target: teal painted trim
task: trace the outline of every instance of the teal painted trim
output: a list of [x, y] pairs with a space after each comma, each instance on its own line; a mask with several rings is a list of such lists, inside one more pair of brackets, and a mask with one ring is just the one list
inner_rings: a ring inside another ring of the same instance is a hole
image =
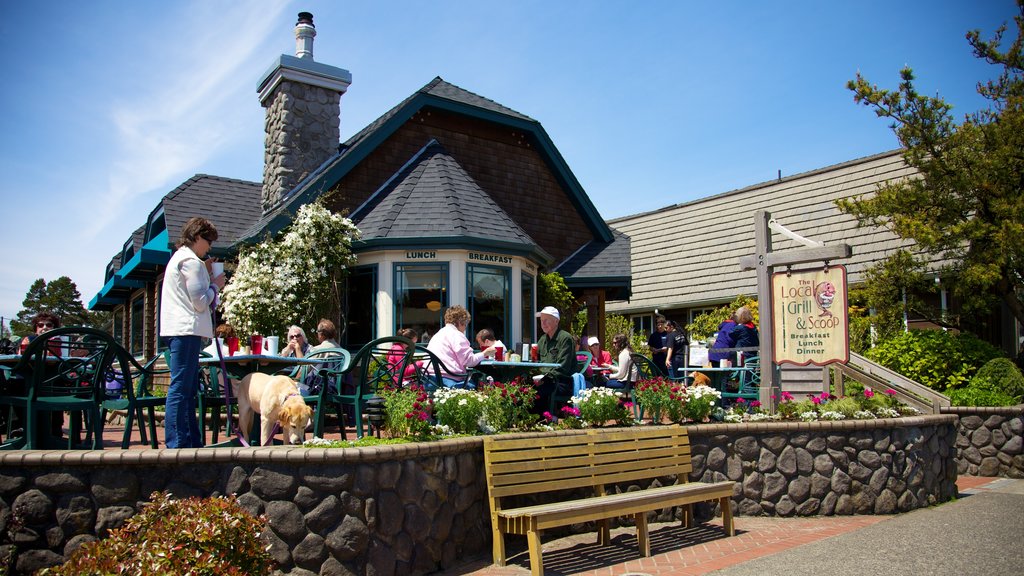
[[354, 252], [363, 252], [382, 249], [422, 249], [426, 248], [439, 249], [468, 250], [490, 250], [503, 252], [515, 256], [521, 256], [532, 260], [543, 266], [548, 266], [554, 261], [553, 257], [537, 246], [505, 241], [455, 236], [449, 237], [401, 238], [385, 238], [354, 241], [352, 247]]

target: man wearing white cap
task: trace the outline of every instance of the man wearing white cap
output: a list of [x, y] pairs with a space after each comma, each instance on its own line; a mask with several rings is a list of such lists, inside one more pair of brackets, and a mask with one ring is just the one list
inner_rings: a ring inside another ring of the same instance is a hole
[[547, 368], [542, 371], [543, 378], [538, 382], [537, 390], [539, 397], [535, 405], [535, 411], [548, 409], [551, 395], [557, 392], [558, 395], [568, 395], [572, 390], [572, 375], [576, 370], [575, 342], [571, 334], [559, 327], [560, 313], [555, 307], [547, 306], [536, 314], [540, 321], [543, 334], [537, 340], [539, 362], [560, 364], [555, 368]]

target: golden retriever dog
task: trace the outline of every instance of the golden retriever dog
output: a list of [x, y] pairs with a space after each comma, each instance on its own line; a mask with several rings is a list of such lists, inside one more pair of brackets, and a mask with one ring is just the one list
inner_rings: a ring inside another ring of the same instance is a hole
[[711, 387], [711, 382], [710, 378], [706, 375], [700, 372], [695, 372], [693, 378], [692, 386], [699, 386], [701, 385]]
[[294, 445], [303, 443], [305, 430], [312, 418], [313, 410], [305, 402], [295, 381], [285, 375], [271, 375], [255, 372], [244, 377], [237, 388], [239, 426], [244, 439], [248, 442], [254, 414], [261, 414], [261, 438], [263, 443], [268, 444], [277, 424], [282, 431], [285, 443]]

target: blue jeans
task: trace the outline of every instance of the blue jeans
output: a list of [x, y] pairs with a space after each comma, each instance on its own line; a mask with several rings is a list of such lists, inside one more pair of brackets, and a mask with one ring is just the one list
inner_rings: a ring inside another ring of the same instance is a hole
[[199, 356], [201, 349], [201, 338], [197, 336], [175, 336], [167, 338], [169, 353], [170, 383], [167, 394], [165, 422], [165, 443], [167, 448], [196, 448], [204, 446], [204, 439], [199, 429], [197, 417], [197, 398], [199, 383]]
[[442, 377], [442, 382], [444, 386], [448, 388], [467, 389], [472, 389], [472, 386], [463, 379], [458, 379], [458, 380], [446, 377]]

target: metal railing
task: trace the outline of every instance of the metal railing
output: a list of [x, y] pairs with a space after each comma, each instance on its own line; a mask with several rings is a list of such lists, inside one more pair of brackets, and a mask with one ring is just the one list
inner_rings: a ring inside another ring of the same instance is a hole
[[877, 390], [891, 389], [895, 391], [897, 399], [927, 414], [940, 414], [941, 408], [950, 406], [950, 401], [948, 397], [904, 376], [851, 351], [849, 362], [845, 365], [837, 363], [827, 366], [823, 373], [823, 387], [828, 390], [830, 375], [838, 397], [844, 395], [845, 380], [850, 379]]

